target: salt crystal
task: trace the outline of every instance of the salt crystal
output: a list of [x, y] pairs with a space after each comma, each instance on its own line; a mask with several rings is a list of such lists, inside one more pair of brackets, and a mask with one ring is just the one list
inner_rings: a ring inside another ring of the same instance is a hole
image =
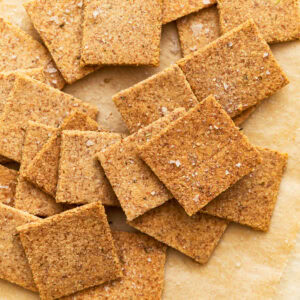
[[58, 72], [57, 71], [57, 69], [53, 67], [48, 67], [46, 71], [51, 74], [54, 73]]
[[152, 191], [151, 194], [153, 196], [157, 193], [154, 191]]
[[267, 70], [266, 73], [268, 75], [270, 75], [271, 74], [269, 70]]
[[147, 261], [150, 262], [152, 261], [151, 258], [148, 258]]
[[80, 8], [82, 8], [83, 4], [82, 0], [81, 2], [80, 2], [76, 5]]
[[199, 200], [199, 196], [200, 198], [199, 194], [197, 195], [193, 198], [193, 201], [198, 202]]
[[226, 175], [229, 175], [230, 173], [227, 169], [225, 172]]
[[224, 88], [226, 91], [229, 87], [230, 86], [225, 83], [223, 83]]
[[241, 163], [238, 163], [237, 162], [236, 167], [240, 168], [241, 167]]
[[233, 45], [232, 41], [231, 43], [230, 41], [228, 44], [228, 47], [232, 47]]
[[170, 164], [174, 164], [178, 167], [182, 165], [181, 164], [179, 160], [170, 160], [169, 162]]
[[206, 5], [210, 4], [211, 3], [210, 0], [203, 0], [203, 4]]
[[86, 143], [87, 146], [89, 147], [94, 145], [94, 142], [90, 140], [89, 139]]
[[164, 114], [168, 113], [168, 109], [166, 107], [162, 107], [161, 109], [163, 114]]
[[264, 58], [268, 57], [269, 55], [266, 51], [263, 55]]
[[8, 189], [10, 187], [5, 185], [0, 185], [0, 189]]

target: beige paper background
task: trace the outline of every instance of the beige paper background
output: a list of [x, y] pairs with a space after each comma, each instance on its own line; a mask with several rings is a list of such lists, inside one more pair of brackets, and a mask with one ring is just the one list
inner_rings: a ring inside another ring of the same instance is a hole
[[[254, 144], [267, 147], [289, 153], [289, 158], [287, 170], [284, 176], [272, 222], [270, 232], [266, 233], [260, 233], [238, 225], [230, 225], [221, 242], [208, 264], [204, 266], [197, 264], [190, 259], [171, 249], [168, 250], [168, 257], [166, 267], [165, 286], [163, 300], [184, 299], [194, 300], [203, 299], [286, 299], [300, 299], [300, 238], [299, 234], [300, 204], [300, 64], [300, 41], [275, 45], [271, 47], [273, 52], [291, 81], [290, 85], [263, 103], [250, 119], [244, 125], [244, 132]], [[175, 24], [168, 24], [163, 29], [161, 63], [159, 68], [110, 67], [103, 69], [64, 89], [65, 92], [72, 94], [81, 99], [98, 105], [100, 110], [99, 122], [105, 127], [114, 131], [127, 132], [111, 100], [111, 96], [120, 90], [128, 87], [148, 77], [175, 62], [180, 56], [180, 51]], [[21, 5], [24, 0], [0, 0], [0, 15], [8, 19], [30, 33], [35, 34]], [[0, 281], [0, 300], [23, 300], [40, 299], [37, 295], [4, 281]], [[125, 229], [123, 213], [117, 209], [109, 209], [108, 213], [114, 228]]]

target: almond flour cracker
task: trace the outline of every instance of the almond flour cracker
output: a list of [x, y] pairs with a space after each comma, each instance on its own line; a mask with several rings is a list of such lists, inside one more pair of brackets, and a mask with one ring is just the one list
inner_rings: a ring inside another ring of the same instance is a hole
[[0, 165], [0, 203], [8, 205], [13, 207], [14, 206], [15, 198], [15, 194], [18, 176], [19, 174], [17, 171], [7, 168], [4, 166]]

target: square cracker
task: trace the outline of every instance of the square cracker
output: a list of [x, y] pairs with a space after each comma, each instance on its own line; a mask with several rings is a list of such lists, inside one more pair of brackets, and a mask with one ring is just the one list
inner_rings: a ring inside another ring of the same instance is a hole
[[208, 214], [227, 219], [241, 224], [246, 225], [258, 230], [267, 231], [270, 225], [271, 219], [276, 202], [280, 184], [287, 160], [287, 155], [271, 150], [258, 148], [262, 158], [262, 163], [257, 166], [254, 171], [243, 178], [230, 188], [221, 194], [200, 211]]
[[18, 176], [19, 172], [16, 171], [5, 167], [5, 166], [0, 165], [0, 203], [1, 203], [14, 207], [15, 198], [15, 194]]
[[45, 71], [45, 74], [49, 82], [53, 87], [61, 89], [65, 83], [63, 79], [53, 63], [51, 56], [45, 47], [18, 27], [7, 22], [0, 18], [0, 72], [14, 71], [18, 69], [29, 69], [43, 67]]
[[16, 191], [15, 207], [34, 215], [46, 217], [59, 213], [63, 211], [62, 205], [56, 203], [54, 198], [48, 195], [32, 184], [24, 179], [23, 174], [25, 170], [36, 155], [51, 136], [56, 135], [57, 129], [41, 124], [29, 121], [27, 128], [22, 151], [22, 157], [20, 171], [20, 177], [19, 175]]
[[121, 206], [129, 221], [143, 214], [147, 211], [161, 205], [173, 197], [170, 193], [151, 170], [139, 156], [137, 146], [143, 144], [145, 139], [149, 138], [153, 135], [157, 135], [162, 129], [184, 114], [184, 109], [178, 109], [167, 116], [156, 121], [134, 134], [111, 146], [104, 151], [99, 153], [97, 156], [101, 163], [106, 175], [120, 202]]
[[268, 45], [263, 39], [256, 26], [252, 20], [249, 20], [198, 51], [182, 59], [178, 62], [198, 99], [203, 99], [211, 94], [218, 100], [228, 114], [233, 117], [250, 107], [273, 94], [288, 83], [288, 80], [275, 59]]
[[84, 18], [83, 29], [82, 50], [81, 55], [82, 65], [144, 65], [159, 66], [161, 30], [162, 22], [162, 0], [103, 0], [99, 2], [98, 0], [84, 0]]
[[96, 121], [90, 118], [86, 114], [76, 111], [67, 117], [63, 122], [57, 133], [50, 138], [48, 140], [41, 149], [24, 170], [22, 174], [24, 178], [38, 187], [46, 193], [47, 193], [55, 198], [58, 176], [58, 170], [60, 154], [61, 136], [61, 130], [73, 130], [94, 131], [98, 130], [98, 125]]
[[159, 207], [152, 210], [130, 222], [129, 225], [149, 235], [173, 248], [190, 257], [200, 263], [206, 263], [209, 259], [220, 240], [228, 225], [228, 221], [214, 217], [199, 213], [190, 218], [184, 210], [175, 200], [171, 200]]
[[121, 300], [136, 299], [161, 300], [164, 282], [164, 268], [166, 257], [166, 247], [162, 244], [147, 236], [139, 233], [119, 232], [112, 232], [117, 252], [120, 260], [124, 275], [121, 279], [79, 292], [71, 296], [66, 297], [60, 300], [71, 300], [82, 299], [86, 300], [103, 299], [116, 299]]
[[241, 1], [235, 0], [218, 0], [218, 8], [220, 16], [220, 21], [221, 29], [224, 33], [230, 30], [249, 19], [253, 18], [265, 40], [269, 43], [284, 42], [299, 39], [300, 35], [299, 16], [299, 0], [267, 0], [262, 1], [252, 0], [245, 0]]
[[5, 205], [0, 204], [0, 245], [1, 249], [0, 254], [0, 278], [16, 284], [32, 291], [36, 292], [37, 290], [32, 275], [32, 273], [27, 260], [16, 229], [18, 226], [39, 220], [40, 219], [27, 213]]
[[118, 109], [130, 132], [133, 133], [162, 117], [176, 108], [183, 107], [187, 110], [198, 104], [197, 99], [193, 93], [182, 71], [176, 64], [159, 73], [127, 89], [120, 92], [113, 97], [113, 100]]
[[49, 86], [23, 75], [17, 74], [14, 87], [5, 105], [4, 110], [0, 122], [0, 136], [3, 142], [0, 145], [0, 154], [13, 160], [20, 162], [21, 158], [21, 153], [24, 136], [24, 128], [26, 131], [27, 122], [30, 120], [39, 122], [49, 126], [56, 127], [61, 124], [63, 118], [71, 112], [77, 110], [86, 113], [93, 118], [96, 118], [98, 112], [97, 108]]
[[193, 108], [182, 117], [171, 124], [148, 142], [145, 145], [139, 146], [139, 154], [184, 208], [188, 215], [192, 215], [201, 209], [222, 192], [244, 176], [251, 172], [260, 161], [259, 153], [249, 142], [247, 138], [242, 134], [216, 100], [210, 96]]
[[33, 23], [35, 28], [39, 33], [55, 62], [66, 82], [70, 84], [78, 80], [97, 69], [94, 67], [80, 67], [82, 33], [83, 11], [83, 0], [62, 0], [34, 0], [24, 4], [25, 8]]
[[216, 6], [211, 6], [213, 7], [203, 9], [198, 12], [189, 15], [177, 20], [177, 26], [181, 49], [184, 57], [196, 51], [205, 46], [219, 37], [220, 37], [219, 18], [218, 11]]
[[105, 213], [104, 208], [100, 202], [72, 209], [55, 216], [36, 222], [18, 227], [17, 229], [20, 234], [21, 241], [30, 265], [35, 283], [39, 291], [42, 300], [54, 299], [59, 298], [102, 283], [122, 277], [122, 272]]
[[107, 147], [121, 140], [121, 135], [116, 133], [103, 132], [83, 131], [74, 130], [72, 131], [67, 130], [62, 132], [61, 152], [60, 157], [58, 182], [56, 196], [57, 203], [78, 204], [82, 204], [99, 201], [106, 205], [118, 205], [117, 199], [106, 177], [102, 168], [96, 158], [96, 154], [100, 151], [102, 151]]
[[182, 1], [174, 0], [164, 0], [163, 3], [163, 24], [173, 21], [179, 18], [200, 10], [201, 9], [208, 7], [216, 3], [216, 0], [199, 0], [195, 1], [191, 0], [180, 0]]

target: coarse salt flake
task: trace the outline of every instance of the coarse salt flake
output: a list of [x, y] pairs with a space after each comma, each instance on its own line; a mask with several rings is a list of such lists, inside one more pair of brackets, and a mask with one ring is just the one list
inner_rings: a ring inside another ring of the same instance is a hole
[[227, 169], [225, 172], [226, 175], [229, 175], [230, 173]]
[[268, 75], [270, 75], [271, 74], [269, 70], [267, 70], [266, 73]]
[[150, 262], [152, 261], [151, 258], [147, 258], [147, 261]]
[[263, 55], [264, 59], [265, 58], [269, 56], [268, 52], [265, 52]]
[[163, 114], [164, 114], [168, 113], [168, 109], [166, 107], [162, 107], [161, 109]]
[[241, 167], [241, 163], [238, 163], [237, 162], [236, 167], [240, 168]]
[[193, 201], [198, 202], [199, 200], [199, 196], [200, 198], [199, 194], [197, 195], [193, 198]]
[[151, 194], [153, 196], [157, 193], [154, 191], [152, 191]]
[[174, 164], [178, 167], [182, 166], [181, 165], [181, 162], [178, 160], [170, 160], [169, 162], [170, 164]]
[[210, 4], [211, 3], [210, 0], [203, 0], [203, 4], [206, 5]]
[[90, 140], [89, 139], [86, 143], [87, 146], [89, 147], [94, 145], [94, 142]]
[[223, 83], [224, 88], [226, 91], [229, 87], [229, 85], [225, 83]]
[[5, 185], [0, 185], [0, 189], [8, 189], [10, 187]]

